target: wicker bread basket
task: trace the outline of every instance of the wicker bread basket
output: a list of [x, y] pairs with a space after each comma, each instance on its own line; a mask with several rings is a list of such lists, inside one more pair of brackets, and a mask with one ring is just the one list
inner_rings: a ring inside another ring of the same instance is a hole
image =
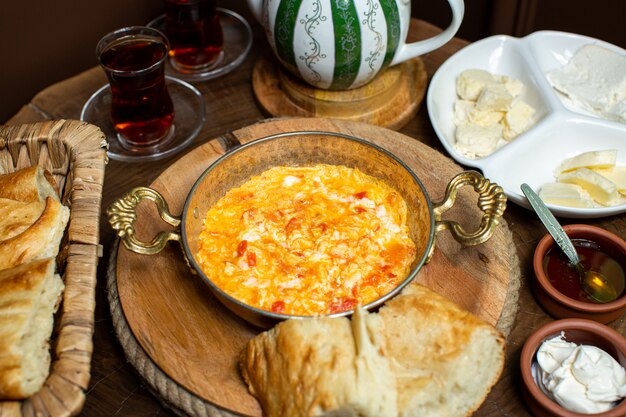
[[52, 361], [49, 375], [40, 392], [22, 401], [0, 401], [0, 416], [73, 416], [82, 410], [90, 377], [90, 366], [93, 348], [96, 274], [99, 249], [99, 223], [105, 167], [107, 161], [105, 136], [97, 127], [83, 122], [67, 120], [57, 120], [17, 126], [0, 126], [0, 173], [8, 173], [37, 164], [49, 170], [55, 178], [63, 203], [70, 208], [70, 219], [61, 246], [58, 259], [58, 269], [65, 282], [65, 289], [61, 306], [55, 318], [55, 330], [51, 344]]

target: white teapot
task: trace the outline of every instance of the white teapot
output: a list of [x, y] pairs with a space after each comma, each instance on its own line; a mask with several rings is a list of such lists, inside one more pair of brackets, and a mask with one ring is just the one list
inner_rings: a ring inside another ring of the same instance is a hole
[[452, 21], [449, 27], [434, 37], [414, 43], [405, 43], [409, 27], [411, 0], [248, 0], [249, 7], [265, 29], [268, 41], [280, 61], [289, 71], [317, 88], [339, 90], [357, 88], [369, 82], [383, 69], [439, 48], [453, 37], [461, 24], [464, 13], [464, 0], [447, 0], [452, 10]]

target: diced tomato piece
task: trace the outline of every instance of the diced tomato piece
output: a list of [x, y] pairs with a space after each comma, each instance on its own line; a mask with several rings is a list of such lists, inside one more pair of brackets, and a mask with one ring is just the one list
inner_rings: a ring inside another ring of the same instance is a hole
[[247, 240], [243, 240], [238, 244], [237, 251], [238, 257], [241, 257], [246, 252], [248, 244]]
[[326, 223], [322, 223], [319, 225], [323, 233], [324, 232], [328, 229], [328, 227]]
[[336, 313], [345, 311], [353, 309], [357, 305], [358, 301], [353, 298], [343, 298], [334, 302], [329, 306], [330, 313]]
[[253, 267], [256, 266], [257, 262], [256, 252], [247, 252], [246, 254], [247, 262], [249, 267]]
[[367, 195], [367, 191], [363, 191], [355, 194], [354, 195], [356, 198], [361, 199], [365, 198]]
[[285, 232], [288, 236], [289, 235], [295, 230], [301, 227], [301, 220], [295, 217], [292, 217], [288, 222], [286, 226], [285, 227]]
[[277, 301], [273, 303], [271, 307], [271, 311], [277, 313], [284, 313], [286, 307], [284, 301]]
[[366, 209], [362, 207], [356, 207], [355, 209], [356, 213], [362, 213], [366, 211]]

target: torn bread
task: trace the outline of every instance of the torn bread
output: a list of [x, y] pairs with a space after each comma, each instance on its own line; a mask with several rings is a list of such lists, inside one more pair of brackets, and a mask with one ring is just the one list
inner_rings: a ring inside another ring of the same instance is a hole
[[[0, 234], [0, 269], [8, 268], [35, 260], [55, 257], [59, 250], [59, 245], [69, 218], [69, 209], [61, 204], [58, 200], [48, 197], [41, 213], [27, 228], [22, 222], [19, 227], [23, 230], [18, 234], [11, 233], [8, 238]], [[15, 220], [10, 217], [0, 218], [0, 229], [11, 229], [11, 222]]]
[[471, 415], [482, 403], [502, 372], [504, 364], [505, 339], [494, 327], [424, 286], [412, 284], [400, 295], [387, 302], [378, 313], [384, 323], [383, 338], [384, 351], [395, 377], [398, 394], [398, 415], [402, 417], [451, 417]]
[[394, 381], [387, 362], [380, 354], [381, 321], [358, 311], [351, 322], [348, 318], [329, 318], [295, 319], [282, 322], [270, 331], [261, 334], [249, 342], [241, 357], [242, 373], [251, 393], [260, 401], [265, 417], [296, 417], [323, 416], [332, 417], [364, 416], [391, 417], [397, 415]]
[[55, 272], [55, 259], [45, 259], [0, 271], [0, 398], [15, 400], [25, 398], [40, 390], [49, 372], [50, 361], [49, 340], [53, 327], [53, 315], [58, 306], [64, 286], [62, 279]]
[[377, 314], [358, 311], [350, 324], [348, 318], [291, 319], [252, 339], [246, 346], [241, 358], [242, 373], [251, 393], [258, 399], [267, 417], [359, 416], [364, 417], [397, 416], [408, 417], [467, 416], [477, 409], [499, 377], [504, 364], [504, 338], [497, 330], [443, 297], [420, 285], [413, 285], [407, 291], [388, 302]]
[[49, 197], [58, 200], [59, 198], [55, 181], [50, 172], [39, 166], [34, 166], [16, 171], [12, 173], [0, 175], [0, 198], [8, 199], [25, 202], [44, 201]]
[[30, 227], [41, 215], [45, 207], [45, 201], [24, 202], [8, 199], [0, 198], [0, 240], [6, 240], [20, 234]]

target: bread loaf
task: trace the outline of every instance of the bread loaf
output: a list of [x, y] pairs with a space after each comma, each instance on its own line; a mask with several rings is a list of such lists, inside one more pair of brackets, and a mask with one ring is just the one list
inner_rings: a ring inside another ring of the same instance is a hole
[[259, 400], [266, 417], [345, 416], [365, 416], [392, 417], [397, 415], [394, 381], [387, 362], [379, 353], [381, 322], [373, 317], [366, 318], [365, 314], [356, 313], [353, 322], [346, 318], [318, 318], [302, 320], [290, 320], [280, 323], [273, 329], [251, 340], [242, 354], [242, 374], [251, 391]]
[[29, 167], [12, 173], [0, 175], [0, 198], [9, 199], [24, 202], [45, 201], [48, 196], [58, 200], [59, 196], [56, 188], [56, 184], [51, 174], [46, 170], [39, 166]]
[[45, 201], [24, 202], [8, 199], [0, 198], [0, 241], [6, 240], [20, 234], [30, 227], [41, 215], [45, 207]]
[[[24, 217], [15, 218], [11, 216], [0, 218], [0, 229], [13, 231], [5, 236], [0, 235], [0, 269], [8, 268], [35, 260], [53, 257], [57, 255], [64, 230], [69, 218], [69, 209], [61, 204], [58, 200], [48, 197], [39, 217], [34, 216], [41, 204], [36, 201], [28, 204], [32, 206], [22, 206], [21, 210], [25, 212], [29, 220], [35, 218], [33, 223], [28, 226], [24, 221]], [[22, 230], [17, 234], [13, 233], [17, 230]], [[16, 208], [18, 204], [13, 204]]]
[[346, 318], [289, 319], [248, 342], [241, 358], [242, 373], [251, 393], [258, 399], [267, 417], [359, 416], [364, 417], [398, 416], [405, 417], [459, 417], [468, 415], [478, 408], [499, 377], [504, 364], [504, 337], [490, 325], [425, 287], [414, 284], [402, 294], [391, 300], [376, 314], [357, 311], [351, 322]]
[[53, 327], [53, 314], [57, 308], [64, 285], [59, 275], [55, 274], [55, 259], [45, 259], [17, 266], [17, 267], [0, 271], [0, 398], [14, 400], [26, 398], [40, 389], [49, 373], [50, 357], [48, 341]]
[[389, 301], [380, 309], [379, 314], [384, 324], [383, 337], [383, 348], [386, 356], [390, 361], [398, 392], [398, 409], [400, 417], [451, 417], [471, 415], [482, 403], [492, 387], [497, 381], [503, 369], [505, 342], [504, 338], [494, 327], [424, 286], [414, 284], [406, 288], [403, 294]]

